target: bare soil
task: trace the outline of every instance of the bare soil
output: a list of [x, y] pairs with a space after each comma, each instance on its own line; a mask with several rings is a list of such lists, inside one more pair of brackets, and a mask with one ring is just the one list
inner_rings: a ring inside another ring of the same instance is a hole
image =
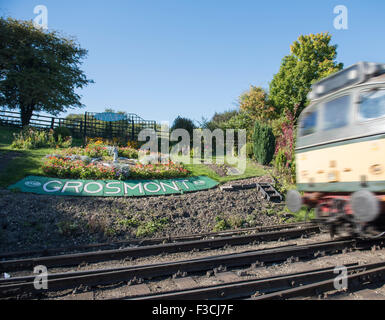
[[[175, 236], [213, 231], [219, 219], [226, 219], [231, 225], [226, 228], [237, 228], [270, 225], [280, 223], [284, 220], [277, 213], [279, 206], [269, 203], [260, 196], [255, 189], [232, 191], [222, 191], [218, 188], [180, 195], [136, 198], [132, 197], [108, 198], [98, 197], [66, 197], [39, 195], [23, 193], [15, 193], [0, 188], [0, 252], [52, 248], [111, 241], [128, 240], [136, 238], [138, 229], [147, 230], [142, 236], [153, 237]], [[242, 182], [271, 182], [271, 178], [267, 176], [242, 180]], [[163, 218], [162, 225], [156, 222]]]

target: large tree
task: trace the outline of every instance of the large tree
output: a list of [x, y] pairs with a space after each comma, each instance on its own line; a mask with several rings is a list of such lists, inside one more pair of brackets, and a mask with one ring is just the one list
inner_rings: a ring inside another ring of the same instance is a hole
[[306, 97], [311, 87], [312, 83], [342, 69], [343, 63], [336, 63], [337, 49], [337, 45], [331, 45], [331, 35], [328, 33], [318, 33], [320, 34], [301, 35], [293, 44], [290, 49], [290, 55], [284, 57], [278, 73], [274, 75], [273, 79], [270, 84], [269, 99], [274, 106], [282, 114], [285, 109], [291, 112], [295, 112], [296, 118], [308, 102]]
[[276, 115], [275, 108], [269, 103], [267, 94], [263, 88], [251, 85], [249, 90], [245, 92], [239, 97], [238, 101], [239, 107], [241, 112], [245, 112], [249, 115], [251, 119], [256, 120], [263, 121], [271, 119], [277, 116]]
[[87, 50], [81, 48], [74, 40], [61, 36], [55, 31], [49, 32], [35, 28], [33, 22], [0, 18], [0, 106], [4, 106], [10, 109], [20, 109], [22, 125], [28, 125], [34, 111], [43, 111], [55, 115], [69, 108], [77, 108], [83, 106], [80, 101], [80, 97], [74, 90], [81, 88], [94, 81], [88, 79], [79, 67], [81, 60], [87, 55]]

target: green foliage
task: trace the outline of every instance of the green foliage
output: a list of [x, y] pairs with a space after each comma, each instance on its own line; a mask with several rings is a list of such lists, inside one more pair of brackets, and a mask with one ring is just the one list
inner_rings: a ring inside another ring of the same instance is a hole
[[287, 158], [284, 150], [280, 149], [275, 156], [274, 162], [274, 166], [277, 170], [282, 171], [286, 168]]
[[60, 234], [67, 236], [71, 236], [75, 235], [80, 231], [79, 226], [76, 222], [66, 221], [61, 221], [56, 224], [56, 225]]
[[0, 18], [0, 105], [12, 109], [20, 109], [22, 125], [28, 125], [33, 111], [44, 111], [53, 115], [63, 112], [70, 108], [82, 107], [79, 96], [75, 91], [93, 82], [86, 78], [85, 74], [79, 68], [81, 61], [86, 55], [87, 51], [79, 47], [75, 41], [61, 36], [55, 31], [45, 31], [34, 27], [32, 21], [26, 21]]
[[140, 221], [138, 219], [134, 218], [126, 218], [124, 219], [118, 219], [117, 222], [120, 225], [127, 228], [128, 227], [137, 227], [140, 223]]
[[248, 158], [252, 158], [254, 153], [253, 150], [253, 143], [249, 142], [247, 142], [246, 145], [246, 155]]
[[216, 216], [215, 219], [216, 224], [215, 225], [213, 229], [214, 232], [217, 232], [229, 229], [234, 229], [241, 228], [246, 222], [246, 221], [242, 216], [238, 215], [231, 215], [231, 216], [227, 218], [222, 216]]
[[331, 37], [330, 33], [317, 33], [319, 34], [302, 35], [295, 41], [291, 47], [291, 53], [283, 58], [279, 71], [274, 77], [270, 84], [269, 99], [279, 113], [282, 114], [285, 108], [293, 113], [296, 106], [298, 106], [294, 115], [296, 119], [307, 103], [307, 95], [310, 90], [312, 83], [325, 77], [342, 69], [343, 65], [335, 61], [337, 53], [337, 45], [330, 45]]
[[255, 123], [253, 135], [253, 146], [254, 156], [259, 163], [263, 165], [266, 165], [270, 163], [274, 155], [275, 149], [275, 138], [271, 127], [265, 124], [261, 124], [260, 122], [256, 121]]
[[136, 233], [136, 237], [143, 237], [152, 235], [156, 232], [162, 229], [169, 223], [169, 219], [167, 218], [157, 218], [159, 219], [154, 219], [138, 226]]
[[144, 165], [140, 164], [130, 167], [130, 171], [127, 171], [123, 168], [116, 167], [116, 168], [104, 166], [100, 164], [90, 163], [80, 160], [71, 160], [65, 157], [61, 158], [51, 156], [45, 160], [41, 168], [45, 175], [52, 177], [78, 179], [109, 179], [113, 180], [140, 179], [157, 179], [182, 178], [190, 175], [190, 172], [180, 164], [175, 164], [171, 162], [163, 164], [152, 164]]
[[254, 120], [267, 120], [276, 117], [275, 109], [270, 104], [268, 101], [268, 96], [264, 89], [260, 87], [256, 87], [251, 85], [250, 90], [244, 93], [239, 97], [238, 101], [241, 112], [247, 113], [250, 118]]
[[309, 210], [308, 208], [304, 207], [302, 209], [296, 213], [291, 213], [293, 216], [293, 218], [291, 218], [286, 222], [298, 222], [309, 221], [315, 218], [315, 212], [314, 208]]
[[[79, 147], [74, 147], [66, 149], [61, 151], [60, 154], [69, 156], [70, 155], [84, 155], [93, 158], [106, 157], [110, 157], [110, 154], [106, 145], [98, 143], [89, 143], [85, 148]], [[118, 151], [118, 157], [124, 157], [132, 159], [138, 159], [138, 150], [131, 147], [117, 147]]]
[[60, 135], [62, 139], [65, 139], [71, 136], [72, 134], [70, 129], [66, 127], [58, 127], [54, 129], [54, 136], [57, 141]]
[[34, 149], [52, 147], [50, 148], [59, 147], [68, 148], [72, 143], [72, 139], [70, 136], [64, 139], [59, 134], [56, 139], [53, 130], [45, 131], [47, 130], [39, 130], [31, 127], [25, 126], [22, 131], [18, 133], [14, 133], [14, 139], [11, 145], [11, 148], [18, 149]]
[[194, 123], [191, 119], [185, 118], [178, 116], [174, 121], [172, 125], [171, 130], [179, 129], [183, 129], [187, 130], [190, 135], [191, 140], [193, 136], [193, 131], [196, 127]]
[[205, 123], [201, 128], [213, 130], [218, 129], [216, 128], [222, 129], [224, 128], [226, 123], [232, 118], [236, 116], [239, 112], [236, 110], [228, 110], [230, 111], [225, 111], [221, 113], [216, 112], [210, 121], [206, 122]]
[[217, 216], [216, 215], [215, 220], [216, 223], [213, 229], [214, 232], [217, 232], [225, 230], [231, 228], [228, 222], [225, 218]]

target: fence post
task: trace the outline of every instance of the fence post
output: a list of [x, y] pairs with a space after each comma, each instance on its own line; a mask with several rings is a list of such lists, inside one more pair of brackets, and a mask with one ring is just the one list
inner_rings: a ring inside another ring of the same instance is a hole
[[134, 141], [134, 121], [132, 120], [131, 119], [132, 123], [131, 121], [132, 126], [131, 131], [131, 141]]
[[53, 116], [51, 119], [51, 127], [49, 128], [54, 129], [55, 118]]
[[84, 119], [84, 129], [83, 140], [83, 144], [86, 145], [86, 141], [87, 129], [87, 112], [85, 112]]

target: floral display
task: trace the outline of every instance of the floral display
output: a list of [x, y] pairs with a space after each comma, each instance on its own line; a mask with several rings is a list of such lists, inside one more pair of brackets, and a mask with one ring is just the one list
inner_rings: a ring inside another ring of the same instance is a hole
[[179, 178], [185, 177], [190, 175], [190, 172], [184, 168], [182, 164], [176, 164], [170, 161], [166, 163], [152, 164], [148, 164], [144, 165], [139, 163], [129, 167], [124, 167], [118, 164], [109, 166], [104, 165], [99, 162], [95, 163], [90, 163], [80, 160], [72, 160], [71, 158], [67, 157], [60, 158], [55, 156], [49, 156], [44, 163], [42, 167], [44, 173], [48, 176], [52, 177], [76, 179], [76, 178], [87, 179], [125, 180], [128, 179], [156, 179]]

